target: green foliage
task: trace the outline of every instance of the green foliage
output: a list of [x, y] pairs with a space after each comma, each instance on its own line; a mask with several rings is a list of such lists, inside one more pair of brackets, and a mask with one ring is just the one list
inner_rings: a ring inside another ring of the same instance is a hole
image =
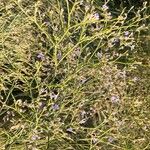
[[137, 9], [133, 8], [132, 1], [125, 8], [124, 4], [115, 7], [116, 1], [108, 1], [108, 2], [93, 0], [26, 0], [1, 0], [0, 3], [0, 120], [0, 141], [1, 149], [57, 150], [100, 150], [146, 150], [150, 149], [150, 117], [149, 113], [150, 107], [150, 98], [149, 91], [150, 85], [149, 34], [150, 30], [149, 25], [150, 14], [149, 13], [149, 3], [145, 3]]

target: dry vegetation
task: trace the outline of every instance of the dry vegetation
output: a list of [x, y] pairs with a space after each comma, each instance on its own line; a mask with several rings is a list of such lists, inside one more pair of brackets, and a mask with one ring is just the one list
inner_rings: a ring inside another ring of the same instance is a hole
[[150, 96], [149, 92], [150, 84], [150, 41], [149, 36], [150, 30], [149, 23], [150, 15], [149, 3], [143, 3], [142, 7], [137, 8], [131, 7], [115, 8], [112, 1], [105, 2], [97, 0], [0, 0], [0, 150], [101, 150], [150, 150]]

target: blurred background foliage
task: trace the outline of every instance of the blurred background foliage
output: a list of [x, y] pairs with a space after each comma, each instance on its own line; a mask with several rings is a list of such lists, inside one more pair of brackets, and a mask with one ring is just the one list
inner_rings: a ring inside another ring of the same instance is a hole
[[150, 117], [149, 113], [150, 107], [150, 46], [150, 8], [149, 1], [137, 0], [112, 0], [108, 1], [102, 0], [18, 0], [0, 0], [0, 120], [0, 138], [2, 149], [41, 149], [54, 150], [58, 149], [79, 150], [122, 150], [120, 149], [129, 150], [148, 150], [150, 147]]

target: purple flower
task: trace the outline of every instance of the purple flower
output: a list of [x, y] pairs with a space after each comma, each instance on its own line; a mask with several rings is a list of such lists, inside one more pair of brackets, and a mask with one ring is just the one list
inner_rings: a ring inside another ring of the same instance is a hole
[[47, 94], [48, 91], [46, 89], [42, 88], [43, 89], [40, 89], [39, 93], [42, 94]]
[[39, 109], [42, 110], [43, 110], [43, 109], [46, 105], [46, 103], [44, 102], [40, 102], [39, 105]]
[[82, 84], [86, 83], [87, 79], [82, 79], [81, 82]]
[[40, 139], [41, 138], [37, 135], [33, 135], [31, 138], [31, 140], [35, 141], [36, 140]]
[[80, 124], [84, 124], [87, 120], [88, 119], [83, 119], [78, 123]]
[[75, 49], [75, 55], [79, 57], [81, 54], [80, 48], [76, 48], [78, 49]]
[[80, 5], [83, 5], [83, 0], [80, 0]]
[[83, 110], [81, 113], [81, 117], [84, 118], [85, 118], [86, 114], [87, 113]]
[[98, 139], [94, 137], [92, 140], [93, 144], [96, 144], [98, 141]]
[[54, 111], [59, 110], [59, 105], [58, 104], [54, 104], [53, 103], [52, 108]]
[[38, 60], [39, 60], [43, 61], [45, 58], [44, 54], [41, 52], [40, 53], [39, 52], [37, 56]]
[[115, 103], [119, 102], [120, 98], [119, 100], [119, 96], [115, 95], [114, 94], [111, 98], [111, 102], [114, 103]]
[[132, 81], [135, 82], [136, 82], [140, 79], [138, 77], [134, 77]]
[[62, 58], [62, 52], [60, 51], [59, 50], [57, 56], [58, 60], [61, 60]]
[[72, 134], [73, 130], [71, 127], [66, 129], [67, 132], [71, 132]]
[[93, 17], [95, 18], [93, 19], [99, 20], [100, 18], [99, 14], [97, 13], [95, 13]]
[[116, 125], [119, 129], [122, 125], [124, 125], [125, 122], [123, 121], [117, 121], [116, 124]]
[[116, 45], [120, 45], [120, 39], [119, 38], [115, 38], [112, 43], [112, 44]]
[[108, 142], [112, 143], [114, 140], [114, 138], [113, 137], [109, 137], [108, 140]]
[[50, 98], [56, 100], [58, 97], [58, 92], [56, 95], [53, 91], [51, 94], [50, 92]]
[[127, 36], [129, 36], [130, 32], [129, 31], [125, 31], [124, 35]]
[[98, 60], [99, 59], [103, 58], [102, 57], [102, 53], [98, 52], [97, 53]]
[[86, 13], [90, 8], [90, 6], [86, 5], [85, 8]]
[[103, 10], [105, 11], [109, 9], [109, 8], [105, 3], [102, 7]]

